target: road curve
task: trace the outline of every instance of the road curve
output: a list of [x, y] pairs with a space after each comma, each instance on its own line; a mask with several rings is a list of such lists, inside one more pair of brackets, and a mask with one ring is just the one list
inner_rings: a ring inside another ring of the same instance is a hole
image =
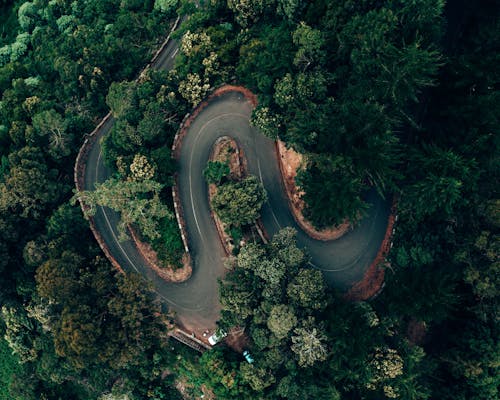
[[[99, 207], [94, 218], [95, 227], [102, 237], [110, 252], [125, 271], [135, 271], [150, 279], [158, 296], [176, 313], [179, 321], [186, 326], [213, 328], [219, 315], [218, 286], [217, 279], [224, 274], [223, 260], [224, 254], [216, 229], [210, 215], [207, 187], [202, 175], [202, 171], [208, 159], [212, 144], [219, 136], [231, 136], [238, 141], [248, 160], [249, 172], [259, 177], [268, 193], [268, 201], [262, 209], [262, 220], [267, 231], [271, 236], [284, 226], [291, 226], [298, 230], [297, 240], [300, 246], [306, 248], [311, 256], [313, 266], [324, 271], [325, 278], [331, 285], [344, 289], [361, 278], [376, 255], [384, 236], [389, 213], [389, 205], [373, 192], [368, 199], [372, 204], [367, 215], [357, 228], [336, 241], [326, 242], [313, 240], [298, 227], [290, 212], [280, 174], [274, 143], [248, 124], [252, 106], [242, 95], [236, 92], [231, 92], [211, 101], [194, 120], [183, 140], [179, 164], [179, 194], [185, 216], [193, 266], [192, 278], [183, 283], [167, 283], [152, 271], [131, 241], [119, 242], [117, 230], [119, 215], [108, 208]], [[84, 190], [93, 190], [96, 183], [103, 182], [111, 176], [103, 161], [100, 139], [107, 134], [113, 125], [115, 119], [109, 118], [96, 133], [97, 139], [89, 152], [84, 173]], [[171, 40], [151, 67], [159, 69], [171, 69], [178, 48], [176, 41]]]
[[213, 257], [207, 258], [218, 248], [217, 254], [222, 253], [221, 247], [217, 233], [211, 218], [206, 184], [202, 175], [202, 170], [206, 165], [212, 145], [220, 136], [230, 136], [237, 140], [247, 159], [249, 173], [258, 176], [268, 193], [268, 200], [262, 210], [262, 221], [267, 232], [272, 236], [281, 228], [291, 226], [297, 230], [297, 238], [299, 246], [304, 247], [311, 257], [311, 265], [323, 271], [328, 284], [341, 289], [346, 289], [362, 278], [364, 273], [376, 256], [385, 235], [390, 209], [390, 205], [373, 191], [367, 195], [370, 207], [365, 217], [356, 228], [339, 239], [332, 241], [319, 241], [311, 238], [297, 225], [289, 208], [273, 140], [265, 137], [249, 124], [252, 106], [239, 92], [230, 92], [214, 99], [196, 116], [183, 140], [179, 160], [179, 195], [183, 206], [190, 244], [195, 260], [195, 265], [198, 269], [209, 268], [216, 270]]

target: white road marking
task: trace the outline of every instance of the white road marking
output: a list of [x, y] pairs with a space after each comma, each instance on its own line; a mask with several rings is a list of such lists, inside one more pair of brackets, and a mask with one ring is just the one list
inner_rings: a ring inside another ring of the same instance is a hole
[[172, 54], [170, 58], [174, 59], [173, 58], [175, 57], [179, 50], [178, 46]]
[[[189, 174], [189, 186], [190, 196], [191, 206], [196, 226], [203, 244], [204, 244], [204, 238], [202, 234], [200, 226], [198, 222], [198, 221], [194, 204], [193, 192], [192, 187], [192, 176], [193, 175]], [[190, 160], [190, 164], [191, 164], [193, 156], [192, 152]]]
[[[271, 213], [274, 220], [279, 228], [280, 229], [282, 229], [282, 227], [277, 218], [270, 204], [269, 200], [266, 202], [269, 207]], [[260, 158], [257, 157], [257, 163], [259, 174], [260, 180], [263, 186], [263, 180], [261, 168], [260, 163]]]
[[[194, 146], [192, 147], [188, 169], [189, 179], [189, 186], [191, 206], [196, 225], [202, 241], [204, 243], [205, 238], [202, 234], [196, 211], [194, 202], [195, 202], [192, 188], [193, 184], [193, 170], [192, 165], [194, 157], [194, 152], [199, 139], [203, 134], [208, 125], [218, 119], [228, 116], [235, 116], [248, 120], [249, 115], [238, 113], [224, 113], [216, 116], [204, 123], [196, 134], [194, 140]], [[112, 239], [114, 239], [119, 248], [134, 270], [140, 272], [135, 264], [129, 257], [121, 245], [113, 228], [109, 220], [108, 215], [103, 207], [99, 207], [102, 209], [106, 224], [112, 235]], [[194, 311], [198, 311], [203, 309], [202, 305], [196, 303], [196, 308], [183, 307], [175, 302], [159, 293], [156, 289], [154, 292], [162, 299], [180, 309]], [[341, 268], [333, 269], [324, 269], [310, 262], [309, 265], [320, 270], [327, 272], [341, 271], [352, 268], [359, 260], [361, 257], [360, 255], [353, 263], [345, 264]], [[260, 180], [263, 184], [263, 177], [259, 158], [257, 155], [257, 164]], [[270, 207], [271, 213], [276, 224], [281, 228], [279, 221], [272, 208]], [[177, 47], [169, 57], [173, 59], [177, 54], [179, 49]], [[98, 160], [98, 166], [101, 161], [102, 148], [100, 150]], [[110, 121], [106, 121], [106, 125], [113, 123]], [[371, 222], [373, 227], [375, 218]], [[142, 267], [142, 264], [136, 264], [138, 265]]]

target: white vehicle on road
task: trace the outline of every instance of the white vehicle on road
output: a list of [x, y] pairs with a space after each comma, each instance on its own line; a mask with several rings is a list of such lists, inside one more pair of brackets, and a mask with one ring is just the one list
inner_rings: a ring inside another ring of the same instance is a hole
[[222, 330], [216, 330], [215, 333], [208, 338], [209, 343], [213, 346], [223, 340], [227, 335], [227, 333]]

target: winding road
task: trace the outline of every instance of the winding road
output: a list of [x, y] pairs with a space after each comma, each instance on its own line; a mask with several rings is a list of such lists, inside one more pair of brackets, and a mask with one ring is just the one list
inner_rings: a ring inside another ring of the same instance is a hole
[[[237, 140], [247, 158], [249, 172], [259, 177], [268, 193], [268, 200], [262, 211], [262, 220], [266, 230], [272, 237], [281, 227], [292, 226], [298, 231], [297, 238], [299, 245], [309, 252], [313, 266], [322, 270], [327, 281], [333, 286], [344, 289], [362, 278], [363, 274], [375, 257], [385, 234], [389, 213], [389, 204], [373, 192], [369, 194], [370, 210], [357, 228], [335, 241], [326, 242], [313, 240], [298, 227], [290, 211], [281, 178], [274, 143], [248, 124], [252, 106], [239, 92], [230, 92], [211, 101], [194, 120], [183, 140], [180, 152], [179, 171], [179, 195], [185, 217], [193, 266], [193, 273], [190, 279], [183, 283], [167, 283], [152, 271], [131, 241], [119, 242], [117, 228], [120, 215], [107, 208], [99, 207], [94, 219], [95, 227], [105, 242], [111, 253], [124, 270], [138, 272], [152, 281], [154, 289], [163, 302], [176, 312], [176, 317], [181, 324], [188, 327], [213, 329], [219, 316], [218, 285], [217, 279], [224, 275], [223, 259], [225, 255], [210, 213], [206, 184], [202, 175], [213, 143], [219, 136], [231, 136]], [[96, 184], [104, 181], [110, 177], [110, 172], [104, 163], [99, 139], [106, 135], [113, 125], [115, 119], [109, 118], [96, 133], [97, 139], [88, 154], [84, 174], [84, 190], [93, 190]], [[178, 49], [176, 40], [171, 40], [151, 67], [166, 70], [171, 69]]]

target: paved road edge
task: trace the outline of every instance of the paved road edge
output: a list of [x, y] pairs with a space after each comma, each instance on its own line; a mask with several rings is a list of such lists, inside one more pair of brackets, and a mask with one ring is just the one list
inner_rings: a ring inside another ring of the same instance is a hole
[[387, 257], [389, 252], [392, 247], [392, 240], [395, 230], [394, 226], [397, 220], [397, 202], [396, 197], [394, 197], [392, 203], [385, 235], [380, 247], [375, 258], [365, 272], [362, 279], [354, 284], [344, 296], [347, 300], [356, 301], [362, 301], [371, 299], [379, 295], [385, 286], [385, 267], [388, 262]]

